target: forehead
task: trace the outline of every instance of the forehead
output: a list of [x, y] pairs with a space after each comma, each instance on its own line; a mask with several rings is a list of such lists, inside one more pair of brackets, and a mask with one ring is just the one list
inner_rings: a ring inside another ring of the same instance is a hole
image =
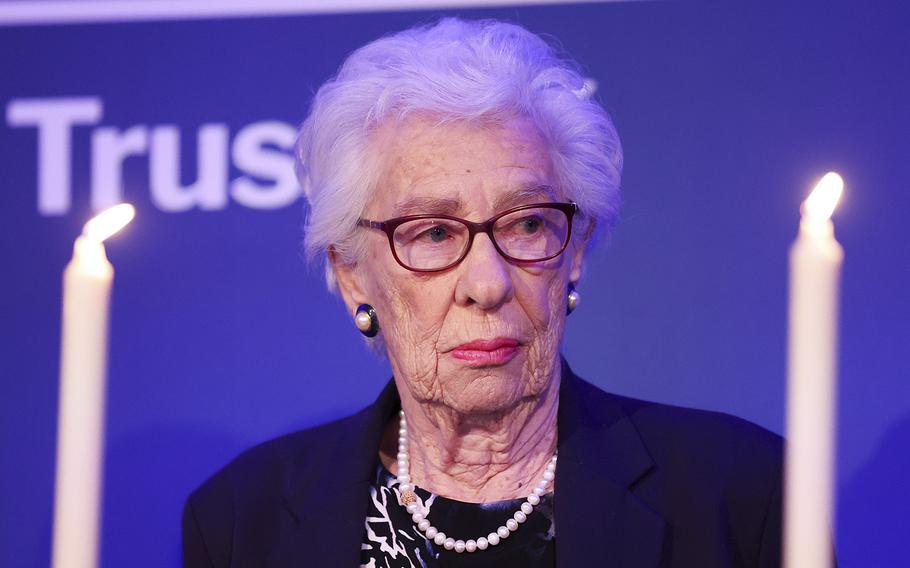
[[367, 211], [370, 216], [397, 216], [414, 213], [433, 212], [456, 214], [491, 212], [507, 206], [554, 198], [551, 160], [544, 139], [530, 120], [520, 117], [494, 123], [461, 121], [443, 124], [429, 116], [414, 116], [400, 123], [381, 127], [374, 139], [375, 151], [379, 152], [380, 174], [377, 187]]

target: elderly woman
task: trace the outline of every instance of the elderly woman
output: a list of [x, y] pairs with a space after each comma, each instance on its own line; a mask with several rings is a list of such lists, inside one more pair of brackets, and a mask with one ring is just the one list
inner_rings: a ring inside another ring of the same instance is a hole
[[778, 437], [733, 417], [638, 401], [605, 393], [575, 376], [559, 353], [566, 317], [577, 306], [585, 252], [596, 230], [610, 228], [618, 211], [621, 150], [613, 125], [574, 65], [537, 36], [511, 23], [446, 20], [379, 39], [353, 53], [334, 78], [320, 88], [299, 136], [299, 174], [310, 206], [305, 243], [312, 254], [325, 256], [328, 284], [342, 295], [354, 325], [388, 360], [395, 376], [373, 405], [349, 418], [273, 440], [245, 453], [192, 493], [184, 512], [185, 566], [243, 567], [584, 566], [650, 567], [775, 566], [779, 563], [781, 446]]

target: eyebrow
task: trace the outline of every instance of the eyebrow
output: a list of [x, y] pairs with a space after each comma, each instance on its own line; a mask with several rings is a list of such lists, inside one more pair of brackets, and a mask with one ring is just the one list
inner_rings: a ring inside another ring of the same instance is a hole
[[499, 196], [494, 203], [494, 210], [501, 211], [513, 207], [533, 202], [532, 200], [542, 198], [547, 201], [554, 201], [556, 196], [552, 187], [547, 185], [533, 185], [522, 187]]
[[[448, 198], [421, 196], [413, 196], [395, 207], [396, 216], [405, 216], [417, 214], [436, 214], [453, 215], [459, 212], [463, 207], [462, 200], [455, 198]], [[494, 203], [494, 210], [499, 211], [530, 202], [534, 199], [542, 198], [551, 202], [555, 199], [555, 192], [551, 186], [545, 185], [532, 185], [522, 187], [499, 196]]]
[[453, 198], [427, 197], [416, 196], [408, 199], [402, 203], [396, 206], [396, 216], [406, 216], [416, 214], [445, 214], [452, 215], [458, 212], [461, 206], [461, 200]]

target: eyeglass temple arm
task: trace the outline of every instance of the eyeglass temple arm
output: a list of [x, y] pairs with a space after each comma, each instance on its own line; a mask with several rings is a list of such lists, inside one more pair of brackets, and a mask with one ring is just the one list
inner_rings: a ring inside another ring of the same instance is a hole
[[381, 230], [385, 230], [386, 226], [386, 222], [367, 220], [369, 219], [358, 219], [358, 225], [361, 226]]

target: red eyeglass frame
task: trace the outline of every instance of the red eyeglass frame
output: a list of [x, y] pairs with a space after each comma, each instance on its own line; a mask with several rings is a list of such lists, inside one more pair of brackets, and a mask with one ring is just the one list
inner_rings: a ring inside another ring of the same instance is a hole
[[[552, 202], [523, 205], [509, 209], [499, 213], [484, 222], [473, 222], [454, 216], [442, 214], [421, 214], [398, 217], [382, 221], [376, 221], [360, 218], [357, 225], [364, 227], [379, 230], [386, 233], [392, 254], [398, 264], [410, 271], [422, 273], [431, 273], [445, 271], [457, 265], [464, 260], [472, 246], [475, 235], [479, 233], [486, 233], [498, 253], [511, 262], [522, 264], [527, 264], [547, 261], [560, 255], [566, 248], [571, 239], [573, 219], [578, 210], [578, 206], [573, 202], [566, 203]], [[409, 221], [434, 218], [443, 219], [463, 223], [468, 229], [469, 233], [467, 243], [461, 255], [453, 262], [443, 267], [430, 269], [419, 269], [408, 266], [399, 257], [396, 251], [393, 236], [396, 229], [401, 225]], [[501, 249], [493, 233], [494, 224], [501, 218], [510, 214], [524, 210], [537, 208], [546, 208], [560, 210], [566, 215], [568, 223], [566, 237], [559, 251], [547, 257], [536, 259], [520, 259], [510, 256]]]

